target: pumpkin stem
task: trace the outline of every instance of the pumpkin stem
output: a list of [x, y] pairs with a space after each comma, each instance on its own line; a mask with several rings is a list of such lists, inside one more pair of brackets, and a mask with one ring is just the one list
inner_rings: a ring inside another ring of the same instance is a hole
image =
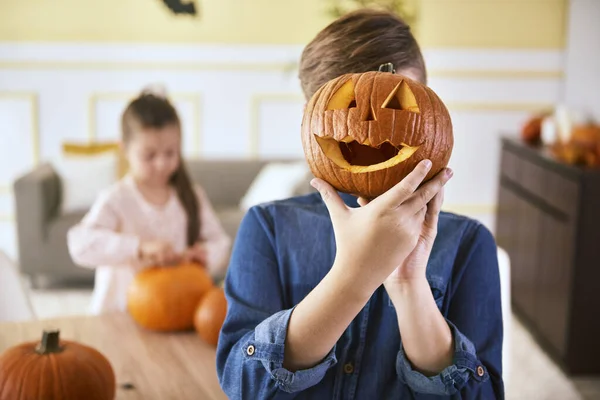
[[395, 73], [395, 69], [393, 63], [384, 63], [386, 64], [381, 64], [379, 67], [379, 72], [384, 72]]
[[59, 345], [59, 330], [49, 331], [44, 330], [42, 338], [36, 349], [36, 353], [44, 355], [53, 353], [57, 353], [62, 351], [62, 349]]

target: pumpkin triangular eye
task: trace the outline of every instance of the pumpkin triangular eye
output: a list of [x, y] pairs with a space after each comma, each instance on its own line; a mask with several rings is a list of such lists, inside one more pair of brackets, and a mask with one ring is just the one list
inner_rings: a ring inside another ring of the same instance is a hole
[[417, 113], [421, 113], [420, 112], [415, 96], [406, 82], [402, 80], [402, 82], [398, 84], [382, 104], [381, 108], [385, 108], [399, 110], [403, 110]]
[[356, 102], [354, 88], [354, 82], [350, 79], [339, 88], [333, 95], [330, 99], [327, 105], [327, 110], [335, 110], [346, 109], [356, 107]]

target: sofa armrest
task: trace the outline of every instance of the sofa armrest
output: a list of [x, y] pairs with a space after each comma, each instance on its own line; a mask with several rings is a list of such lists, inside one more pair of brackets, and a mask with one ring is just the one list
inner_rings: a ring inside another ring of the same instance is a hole
[[31, 245], [41, 245], [45, 239], [48, 223], [59, 214], [61, 198], [61, 186], [59, 177], [50, 164], [43, 164], [15, 180], [13, 187], [15, 199], [17, 236], [20, 244], [20, 256], [24, 256], [22, 251], [31, 252]]

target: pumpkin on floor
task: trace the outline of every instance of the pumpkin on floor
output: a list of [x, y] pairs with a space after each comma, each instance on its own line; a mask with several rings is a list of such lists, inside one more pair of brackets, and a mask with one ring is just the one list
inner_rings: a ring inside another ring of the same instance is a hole
[[451, 119], [448, 110], [436, 93], [427, 86], [394, 72], [392, 67], [386, 63], [377, 71], [342, 75], [323, 85], [311, 98], [305, 109], [302, 124], [302, 142], [305, 156], [313, 175], [326, 181], [338, 190], [371, 199], [380, 195], [402, 180], [423, 159], [430, 159], [433, 165], [425, 180], [430, 179], [448, 164], [454, 144]]
[[0, 400], [26, 400], [33, 399], [56, 400], [114, 400], [116, 393], [116, 388], [114, 371], [108, 360], [98, 351], [88, 346], [76, 342], [60, 340], [58, 331], [44, 331], [41, 342], [28, 342], [7, 349], [0, 357]]
[[197, 332], [202, 339], [209, 344], [216, 346], [218, 342], [218, 337], [226, 316], [227, 310], [227, 303], [224, 291], [221, 287], [214, 287], [203, 297], [198, 306], [195, 314], [194, 325]]
[[176, 331], [194, 329], [194, 315], [198, 304], [203, 296], [214, 286], [211, 278], [205, 268], [199, 265], [186, 263], [176, 266], [155, 267], [147, 268], [138, 273], [127, 291], [127, 306], [129, 314], [141, 327], [155, 331]]

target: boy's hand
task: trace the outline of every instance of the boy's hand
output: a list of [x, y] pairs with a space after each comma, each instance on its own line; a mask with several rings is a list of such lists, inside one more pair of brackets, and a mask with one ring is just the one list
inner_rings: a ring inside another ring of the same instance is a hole
[[170, 243], [162, 241], [145, 241], [140, 244], [139, 249], [139, 257], [141, 261], [147, 264], [151, 264], [161, 266], [173, 264], [179, 261], [181, 257], [175, 253]]
[[187, 249], [183, 255], [183, 259], [189, 262], [195, 262], [202, 265], [202, 266], [206, 266], [207, 260], [207, 250], [205, 245], [201, 242], [197, 242], [195, 245]]
[[394, 287], [401, 284], [414, 282], [420, 279], [426, 279], [426, 269], [428, 262], [437, 233], [438, 219], [443, 201], [443, 187], [428, 204], [427, 210], [415, 248], [413, 250], [400, 266], [394, 270], [384, 283], [388, 291]]
[[[416, 246], [401, 265], [395, 269], [389, 277], [385, 280], [384, 284], [388, 290], [400, 284], [413, 282], [421, 278], [425, 278], [425, 273], [430, 254], [437, 234], [438, 217], [443, 203], [444, 193], [443, 187], [427, 205], [427, 210]], [[359, 197], [358, 202], [362, 207], [368, 204], [368, 200]]]
[[411, 173], [395, 186], [363, 207], [354, 209], [346, 206], [333, 187], [319, 179], [314, 179], [311, 183], [321, 194], [331, 216], [337, 247], [336, 259], [332, 270], [341, 268], [340, 274], [358, 282], [364, 283], [366, 289], [372, 292], [387, 279], [398, 266], [402, 265], [415, 248], [421, 236], [427, 210], [427, 204], [435, 197], [452, 175], [451, 169], [444, 169], [428, 182], [419, 187], [431, 167], [429, 160], [424, 160], [419, 163]]

